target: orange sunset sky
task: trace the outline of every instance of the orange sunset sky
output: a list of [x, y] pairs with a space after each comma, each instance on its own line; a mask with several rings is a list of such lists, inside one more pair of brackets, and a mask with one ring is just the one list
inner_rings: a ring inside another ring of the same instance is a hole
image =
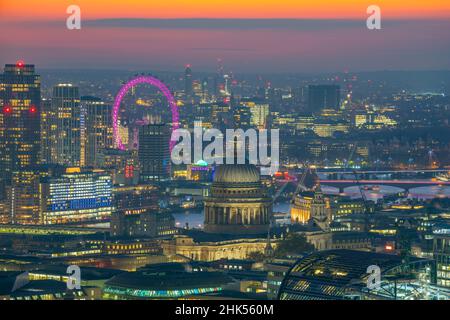
[[385, 18], [450, 18], [450, 1], [444, 0], [412, 0], [408, 1], [400, 0], [323, 0], [319, 1], [303, 0], [195, 0], [128, 0], [124, 1], [106, 0], [0, 0], [0, 15], [2, 19], [15, 20], [38, 19], [53, 20], [65, 15], [65, 10], [68, 5], [75, 4], [81, 7], [84, 18], [89, 19], [122, 17], [127, 18], [261, 18], [322, 18], [327, 19], [352, 18], [356, 19], [364, 17], [366, 8], [373, 4], [380, 6]]
[[[191, 64], [195, 70], [215, 71], [218, 58], [222, 59], [226, 67], [237, 72], [319, 72], [343, 70], [450, 70], [450, 0], [215, 0], [0, 0], [0, 66], [21, 59], [34, 64], [40, 68], [84, 68], [150, 70], [181, 70], [185, 64]], [[377, 5], [381, 8], [382, 30], [369, 30], [366, 25], [367, 9], [370, 5]], [[66, 19], [70, 16], [65, 10], [71, 5], [78, 5], [81, 10], [81, 30], [67, 30]], [[195, 18], [207, 18], [213, 20], [204, 20]]]

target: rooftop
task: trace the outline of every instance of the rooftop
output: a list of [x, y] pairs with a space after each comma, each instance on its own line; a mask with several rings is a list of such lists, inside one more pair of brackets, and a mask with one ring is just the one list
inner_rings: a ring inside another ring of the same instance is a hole
[[325, 251], [315, 252], [299, 260], [292, 268], [286, 276], [280, 289], [282, 299], [341, 299], [348, 288], [362, 288], [366, 286], [366, 280], [368, 276], [367, 269], [370, 266], [378, 266], [384, 278], [391, 277], [402, 277], [409, 276], [413, 277], [412, 271], [415, 267], [429, 263], [429, 260], [410, 257], [408, 262], [405, 262], [402, 257], [396, 255], [350, 250], [327, 250]]
[[233, 281], [231, 278], [220, 272], [188, 272], [183, 264], [174, 263], [170, 263], [165, 266], [162, 264], [141, 269], [135, 272], [126, 272], [118, 274], [106, 283], [107, 287], [123, 288], [141, 290], [178, 290], [194, 288], [216, 287]]

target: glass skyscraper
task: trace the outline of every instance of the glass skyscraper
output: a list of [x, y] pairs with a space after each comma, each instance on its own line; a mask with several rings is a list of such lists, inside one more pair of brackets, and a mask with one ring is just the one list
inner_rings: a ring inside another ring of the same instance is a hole
[[100, 163], [98, 158], [102, 150], [113, 148], [114, 144], [113, 141], [112, 118], [111, 119], [112, 106], [105, 103], [99, 98], [87, 96], [81, 98], [81, 106], [84, 114], [82, 118], [84, 121], [84, 126], [82, 126], [82, 154], [84, 154], [85, 162], [84, 160], [86, 166], [96, 167]]
[[308, 111], [314, 113], [320, 112], [320, 110], [325, 109], [338, 109], [340, 102], [340, 86], [336, 85], [309, 85], [308, 90]]
[[54, 162], [61, 165], [72, 166], [83, 166], [84, 157], [83, 159], [81, 152], [81, 128], [80, 119], [81, 115], [79, 89], [71, 84], [59, 84], [53, 88], [51, 108], [57, 114], [56, 123], [56, 158]]
[[12, 172], [24, 170], [37, 165], [39, 161], [40, 139], [40, 76], [35, 74], [35, 70], [34, 65], [26, 64], [22, 61], [19, 61], [15, 64], [5, 64], [4, 73], [0, 75], [0, 187], [1, 195], [4, 196], [4, 188], [11, 180]]
[[167, 180], [170, 176], [170, 152], [169, 148], [170, 136], [170, 130], [168, 126], [164, 124], [150, 124], [139, 127], [139, 144], [138, 155], [140, 164], [141, 172], [140, 178], [143, 182]]

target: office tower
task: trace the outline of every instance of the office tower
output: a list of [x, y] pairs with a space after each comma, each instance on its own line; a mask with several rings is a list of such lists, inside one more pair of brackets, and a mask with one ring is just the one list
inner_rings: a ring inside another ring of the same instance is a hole
[[214, 103], [210, 105], [209, 110], [210, 108], [210, 119], [213, 127], [223, 131], [227, 129], [232, 128], [234, 120], [233, 115], [228, 104], [221, 102], [217, 102], [219, 103]]
[[56, 163], [61, 165], [72, 166], [78, 166], [83, 165], [83, 160], [81, 156], [81, 140], [80, 119], [81, 115], [79, 91], [77, 87], [70, 84], [58, 84], [53, 89], [53, 93], [51, 105], [52, 109], [57, 114], [56, 125]]
[[158, 181], [167, 180], [170, 176], [170, 153], [169, 149], [170, 135], [170, 131], [168, 126], [164, 124], [150, 124], [139, 127], [139, 143], [138, 154], [141, 171], [141, 181], [145, 182], [152, 181]]
[[256, 103], [251, 109], [251, 123], [255, 126], [261, 129], [266, 128], [268, 128], [269, 114], [270, 114], [269, 109], [269, 105], [264, 103]]
[[209, 97], [209, 93], [208, 86], [209, 86], [208, 79], [206, 78], [204, 78], [201, 83], [201, 102], [204, 103], [208, 101]]
[[349, 129], [349, 124], [343, 121], [323, 120], [318, 120], [320, 121], [315, 121], [313, 128], [314, 133], [318, 136], [321, 137], [332, 137], [337, 135], [338, 134], [343, 134], [348, 133]]
[[218, 58], [217, 61], [217, 66], [216, 73], [214, 77], [214, 94], [216, 97], [217, 98], [219, 97], [222, 86], [223, 86], [224, 68], [222, 59]]
[[237, 105], [233, 110], [234, 121], [235, 123], [235, 128], [243, 129], [245, 130], [251, 127], [252, 114], [250, 109], [248, 106], [242, 105]]
[[248, 108], [249, 108], [251, 115], [251, 124], [259, 128], [267, 128], [268, 118], [270, 113], [269, 110], [269, 104], [266, 103], [262, 101], [252, 100], [245, 99], [247, 100], [242, 100], [241, 103]]
[[116, 237], [165, 237], [177, 234], [177, 230], [175, 227], [175, 220], [171, 214], [157, 211], [146, 210], [145, 212], [138, 214], [127, 214], [123, 211], [118, 211], [114, 212], [111, 218], [111, 236]]
[[20, 171], [16, 171], [12, 173], [11, 184], [7, 188], [7, 201], [9, 209], [10, 218], [10, 222], [14, 224], [28, 225], [33, 224], [40, 224], [40, 204], [39, 185], [40, 173], [36, 171], [29, 171], [24, 170]]
[[35, 70], [34, 65], [26, 64], [22, 61], [19, 61], [15, 64], [7, 64], [4, 69], [4, 73], [0, 75], [0, 199], [4, 196], [5, 186], [11, 179], [12, 172], [27, 169], [37, 165], [39, 161], [40, 139], [40, 76], [35, 74]]
[[219, 97], [220, 91], [220, 77], [217, 75], [215, 75], [213, 79], [213, 92], [216, 99]]
[[41, 104], [41, 163], [45, 164], [49, 164], [56, 163], [56, 143], [57, 113], [52, 109], [51, 100], [49, 99], [42, 99]]
[[81, 143], [81, 153], [85, 155], [85, 165], [94, 167], [99, 165], [99, 156], [103, 150], [113, 148], [113, 143], [112, 118], [111, 119], [112, 106], [104, 103], [100, 98], [85, 96], [87, 97], [81, 97], [82, 122]]
[[303, 106], [305, 102], [306, 92], [307, 92], [306, 87], [302, 86], [294, 88], [293, 88], [292, 92], [293, 100], [296, 106], [296, 107], [301, 106]]
[[176, 233], [175, 222], [171, 214], [159, 212], [161, 197], [161, 193], [158, 187], [151, 185], [136, 185], [132, 186], [122, 186], [114, 188], [113, 195], [114, 211], [111, 217], [111, 236], [148, 236], [152, 237], [172, 235]]
[[137, 184], [139, 179], [139, 167], [138, 163], [137, 150], [122, 150], [111, 148], [113, 149], [102, 149], [98, 155], [96, 155], [96, 167], [107, 170], [112, 174], [113, 184], [118, 185], [116, 184], [125, 185]]
[[308, 111], [310, 112], [317, 113], [326, 108], [333, 109], [338, 109], [340, 102], [340, 86], [336, 85], [309, 85], [308, 90]]
[[230, 76], [226, 74], [223, 76], [224, 80], [224, 94], [225, 96], [229, 96], [231, 94], [230, 91], [230, 87], [229, 89], [230, 83], [229, 85], [230, 81]]
[[143, 213], [148, 210], [151, 211], [158, 211], [160, 207], [159, 202], [163, 197], [159, 187], [153, 185], [143, 184], [137, 184], [139, 185], [120, 186], [116, 186], [113, 191], [113, 202], [115, 211], [123, 211], [127, 215], [135, 215]]
[[11, 221], [10, 216], [9, 207], [6, 201], [0, 201], [0, 225], [3, 224], [9, 224]]
[[54, 173], [47, 177], [42, 178], [40, 183], [41, 195], [41, 223], [46, 224], [57, 224], [72, 223], [104, 220], [110, 218], [112, 211], [112, 186], [111, 177], [106, 171], [98, 170], [82, 170], [79, 168], [68, 168], [62, 173]]
[[87, 111], [86, 106], [81, 104], [81, 99], [80, 102], [80, 106], [79, 104], [80, 112], [79, 130], [80, 142], [80, 159], [79, 166], [81, 167], [85, 167], [86, 165], [86, 152], [87, 136], [86, 119], [87, 115]]
[[202, 123], [202, 127], [208, 128], [212, 128], [212, 119], [211, 115], [212, 109], [212, 104], [208, 103], [202, 103], [200, 104], [196, 104], [194, 107], [194, 121], [196, 122], [200, 122]]
[[202, 82], [198, 80], [193, 80], [192, 85], [193, 96], [194, 95], [196, 97], [202, 98], [203, 94]]
[[277, 109], [282, 108], [283, 104], [283, 92], [281, 89], [268, 87], [266, 93], [266, 99], [269, 104], [273, 109]]
[[[364, 202], [363, 199], [355, 199], [348, 197], [344, 197], [340, 196], [335, 198], [330, 202], [330, 206], [332, 211], [332, 217], [338, 217], [346, 215], [359, 214], [363, 214], [369, 209], [369, 205]], [[374, 211], [374, 206], [370, 206], [370, 211]], [[372, 203], [374, 202], [369, 202]]]
[[192, 72], [191, 65], [187, 65], [185, 69], [184, 77], [185, 87], [185, 93], [186, 101], [190, 101], [192, 98], [193, 91], [193, 87]]

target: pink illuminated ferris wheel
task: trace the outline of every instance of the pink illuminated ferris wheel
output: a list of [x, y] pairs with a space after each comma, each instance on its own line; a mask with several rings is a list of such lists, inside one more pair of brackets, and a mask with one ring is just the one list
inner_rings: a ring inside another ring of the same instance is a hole
[[[172, 116], [172, 131], [178, 129], [179, 125], [179, 116], [175, 100], [173, 96], [167, 86], [158, 79], [151, 76], [140, 76], [131, 80], [122, 86], [116, 96], [114, 103], [112, 112], [113, 128], [113, 132], [114, 140], [118, 149], [125, 150], [125, 146], [123, 145], [122, 140], [119, 134], [118, 121], [118, 116], [120, 107], [122, 100], [129, 90], [135, 86], [141, 84], [149, 84], [159, 89], [163, 94], [167, 100], [169, 104], [171, 110]], [[170, 140], [170, 151], [174, 147], [175, 141]]]

